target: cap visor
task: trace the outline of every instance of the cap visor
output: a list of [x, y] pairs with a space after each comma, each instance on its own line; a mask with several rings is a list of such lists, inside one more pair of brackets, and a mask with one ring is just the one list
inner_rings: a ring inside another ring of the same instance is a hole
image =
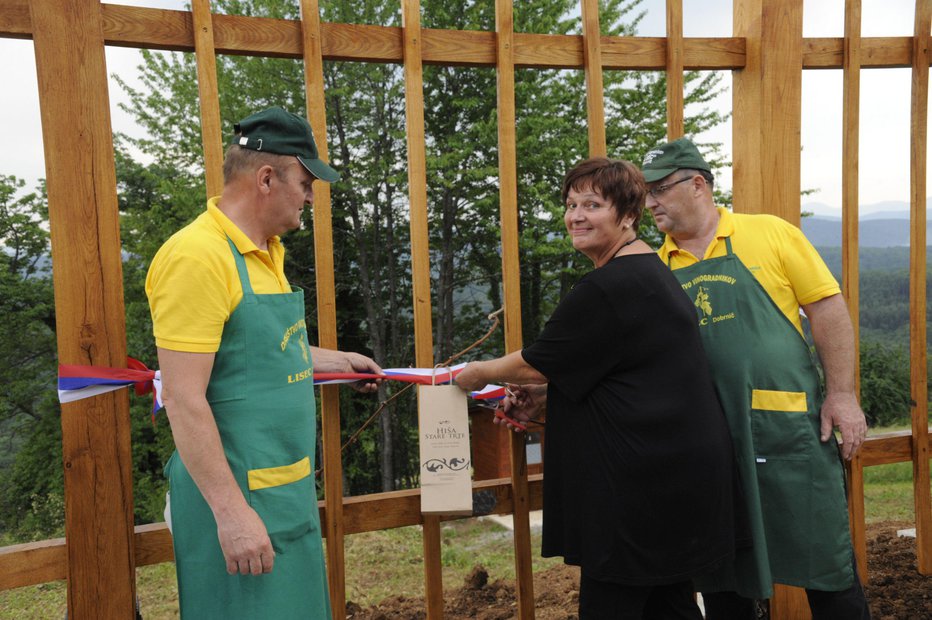
[[301, 163], [312, 175], [321, 180], [328, 182], [334, 182], [340, 179], [340, 174], [320, 159], [313, 159], [296, 157]]
[[642, 171], [646, 183], [650, 183], [658, 181], [672, 174], [678, 170], [678, 168], [665, 168], [661, 169], [650, 169]]

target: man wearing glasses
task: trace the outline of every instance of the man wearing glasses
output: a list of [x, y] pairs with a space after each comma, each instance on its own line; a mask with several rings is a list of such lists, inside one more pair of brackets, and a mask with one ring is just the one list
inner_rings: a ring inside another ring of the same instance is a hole
[[[736, 214], [714, 204], [712, 170], [691, 141], [682, 138], [649, 150], [642, 167], [648, 189], [646, 205], [666, 238], [658, 254], [668, 264], [695, 305], [705, 350], [710, 360], [716, 387], [730, 426], [754, 538], [754, 546], [740, 551], [732, 562], [695, 584], [703, 594], [708, 619], [756, 618], [756, 599], [770, 598], [773, 583], [805, 587], [814, 619], [871, 617], [854, 567], [841, 458], [851, 459], [865, 439], [867, 425], [854, 391], [854, 333], [839, 286], [820, 257], [799, 229], [775, 216]], [[800, 310], [807, 316], [825, 378], [824, 391], [800, 323]], [[835, 441], [834, 427], [841, 431], [841, 441]]]

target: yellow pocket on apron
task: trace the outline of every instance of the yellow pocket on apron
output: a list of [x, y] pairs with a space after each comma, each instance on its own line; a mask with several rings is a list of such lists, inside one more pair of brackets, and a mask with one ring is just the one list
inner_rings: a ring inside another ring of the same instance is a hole
[[307, 497], [315, 497], [309, 457], [305, 457], [291, 464], [281, 466], [249, 470], [247, 474], [249, 493], [249, 503], [262, 519], [265, 524], [274, 549], [279, 552], [282, 543], [296, 539], [311, 531], [315, 522], [312, 511], [318, 510], [316, 502], [308, 502]]
[[806, 393], [770, 390], [753, 390], [752, 397], [751, 425], [755, 449], [757, 480], [761, 493], [761, 505], [768, 545], [780, 548], [782, 552], [771, 558], [771, 565], [775, 578], [791, 585], [804, 585], [804, 580], [794, 583], [785, 577], [794, 574], [794, 564], [802, 560], [807, 565], [811, 549], [809, 538], [805, 534], [812, 526], [810, 519], [812, 500], [811, 470], [812, 440], [819, 417], [808, 412]]

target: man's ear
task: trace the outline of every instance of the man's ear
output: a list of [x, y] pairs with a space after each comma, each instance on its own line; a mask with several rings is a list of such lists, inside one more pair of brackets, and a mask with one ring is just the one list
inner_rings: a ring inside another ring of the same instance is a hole
[[271, 180], [275, 173], [271, 165], [266, 164], [256, 170], [255, 176], [257, 189], [261, 193], [266, 194], [271, 191]]

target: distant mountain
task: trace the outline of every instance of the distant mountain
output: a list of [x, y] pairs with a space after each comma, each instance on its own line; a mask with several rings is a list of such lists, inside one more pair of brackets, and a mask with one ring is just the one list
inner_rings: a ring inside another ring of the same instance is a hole
[[[865, 217], [859, 221], [859, 247], [902, 247], [910, 245], [909, 237], [910, 225], [909, 219], [872, 219]], [[812, 244], [817, 247], [836, 247], [841, 245], [842, 229], [841, 220], [833, 217], [811, 216], [802, 219], [801, 228]], [[932, 222], [927, 222], [927, 246], [932, 244]]]
[[[859, 220], [890, 219], [910, 219], [910, 204], [903, 201], [885, 201], [877, 203], [859, 205]], [[842, 209], [818, 202], [811, 202], [802, 205], [801, 210], [826, 219], [842, 220]], [[927, 201], [927, 214], [932, 202], [932, 196]]]

